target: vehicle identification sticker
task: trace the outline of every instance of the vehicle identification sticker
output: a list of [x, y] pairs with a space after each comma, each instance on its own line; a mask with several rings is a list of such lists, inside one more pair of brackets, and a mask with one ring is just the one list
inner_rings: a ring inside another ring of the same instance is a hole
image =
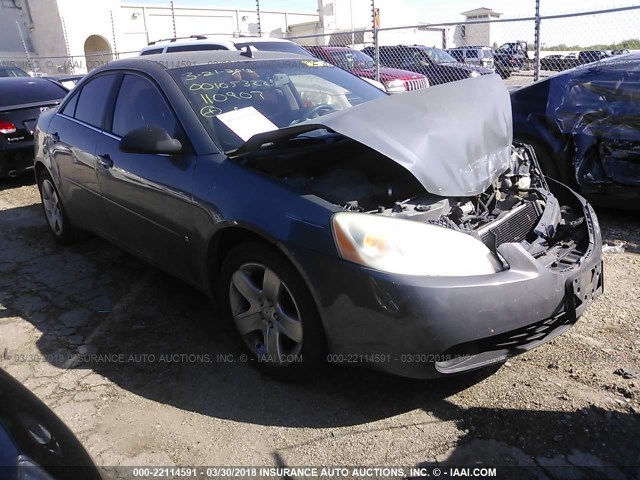
[[245, 141], [249, 140], [253, 135], [278, 129], [278, 127], [274, 124], [254, 107], [250, 106], [220, 114], [216, 117], [234, 132], [238, 136]]

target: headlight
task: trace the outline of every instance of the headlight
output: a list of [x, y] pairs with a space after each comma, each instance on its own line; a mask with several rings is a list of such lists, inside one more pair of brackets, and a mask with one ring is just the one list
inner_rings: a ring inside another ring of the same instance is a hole
[[466, 276], [492, 274], [503, 270], [501, 262], [483, 243], [469, 235], [450, 229], [414, 221], [370, 214], [341, 212], [334, 215], [332, 219], [334, 236], [339, 253], [345, 259], [361, 265], [385, 272], [410, 275], [439, 276]]
[[478, 71], [472, 70], [469, 74], [469, 78], [475, 78], [480, 76], [480, 73]]
[[404, 81], [399, 79], [395, 79], [384, 83], [386, 89], [388, 93], [398, 93], [406, 91], [406, 87]]

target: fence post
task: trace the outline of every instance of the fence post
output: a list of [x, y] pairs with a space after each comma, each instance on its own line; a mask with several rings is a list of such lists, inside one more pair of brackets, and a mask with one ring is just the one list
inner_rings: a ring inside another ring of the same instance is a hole
[[378, 22], [379, 20], [376, 14], [375, 0], [371, 0], [371, 11], [372, 23], [371, 25], [373, 34], [374, 46], [374, 77], [375, 81], [380, 82], [380, 72], [379, 49]]
[[540, 31], [541, 27], [540, 6], [540, 0], [536, 0], [535, 9], [535, 35], [534, 39], [535, 43], [534, 64], [534, 81], [537, 81], [539, 79], [540, 71], [540, 46], [541, 42]]
[[379, 33], [377, 28], [374, 28], [373, 32], [374, 40], [374, 61], [375, 75], [375, 79], [378, 83], [380, 80], [380, 67], [379, 44]]
[[119, 59], [118, 51], [117, 46], [116, 37], [115, 24], [114, 19], [113, 12], [111, 9], [110, 14], [111, 23], [112, 35], [113, 45], [114, 59]]
[[68, 65], [65, 65], [64, 72], [67, 73], [75, 74], [75, 70], [74, 59], [71, 57], [70, 52], [68, 37], [65, 20], [62, 16], [61, 20], [63, 31], [64, 38], [65, 42], [65, 50], [66, 52]]
[[259, 37], [262, 37], [261, 16], [260, 11], [260, 7], [259, 0], [256, 0], [256, 6], [258, 34]]
[[173, 35], [175, 37], [177, 37], [177, 34], [175, 16], [174, 3], [172, 0], [170, 3], [171, 15], [172, 19]]

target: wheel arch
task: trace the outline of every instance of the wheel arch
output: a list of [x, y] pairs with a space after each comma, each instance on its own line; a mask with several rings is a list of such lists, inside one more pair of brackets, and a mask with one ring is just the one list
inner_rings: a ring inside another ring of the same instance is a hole
[[[534, 149], [543, 169], [548, 168], [550, 162], [560, 178], [556, 179], [574, 188], [578, 187], [575, 177], [575, 173], [573, 160], [568, 153], [568, 149], [571, 147], [570, 140], [568, 139], [549, 134], [547, 136], [537, 137], [533, 134], [526, 132], [514, 136], [514, 140], [523, 143], [531, 145]], [[541, 157], [548, 157], [545, 159]]]
[[44, 163], [40, 161], [36, 161], [34, 166], [34, 170], [36, 181], [36, 183], [39, 183], [41, 176], [43, 172], [48, 172], [48, 170]]
[[312, 297], [324, 328], [325, 322], [318, 294], [294, 254], [288, 249], [286, 245], [266, 232], [252, 225], [235, 222], [230, 222], [226, 226], [219, 228], [210, 239], [207, 246], [206, 283], [207, 292], [215, 301], [215, 295], [219, 273], [226, 257], [234, 247], [242, 243], [257, 242], [269, 247], [273, 248], [286, 258], [303, 280]]

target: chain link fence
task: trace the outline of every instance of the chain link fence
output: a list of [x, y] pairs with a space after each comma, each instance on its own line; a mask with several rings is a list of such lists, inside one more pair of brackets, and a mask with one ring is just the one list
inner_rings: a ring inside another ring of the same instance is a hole
[[493, 19], [393, 27], [286, 37], [308, 48], [315, 56], [360, 75], [365, 74], [387, 86], [394, 75], [401, 79], [412, 73], [426, 77], [430, 86], [496, 72], [511, 86], [520, 86], [564, 70], [612, 56], [640, 50], [640, 32], [636, 29], [640, 22], [640, 5], [603, 10], [513, 19]]
[[[263, 36], [285, 37], [303, 46], [314, 56], [345, 69], [371, 82], [379, 82], [390, 92], [395, 93], [497, 72], [509, 86], [523, 85], [563, 70], [614, 55], [640, 50], [640, 5], [595, 11], [525, 17], [513, 19], [495, 18], [488, 14], [485, 18], [469, 18], [463, 22], [450, 22], [379, 28], [373, 26], [376, 16], [372, 16], [371, 28], [340, 30], [328, 32], [317, 22], [261, 32]], [[34, 75], [68, 76], [82, 74], [116, 59], [139, 55], [139, 49], [90, 55], [37, 56], [33, 54], [21, 56], [4, 56], [0, 52], [0, 65], [17, 67]], [[174, 31], [170, 28], [163, 37], [171, 37]], [[65, 45], [60, 45], [60, 51], [65, 52]], [[121, 28], [115, 21], [115, 30]]]

